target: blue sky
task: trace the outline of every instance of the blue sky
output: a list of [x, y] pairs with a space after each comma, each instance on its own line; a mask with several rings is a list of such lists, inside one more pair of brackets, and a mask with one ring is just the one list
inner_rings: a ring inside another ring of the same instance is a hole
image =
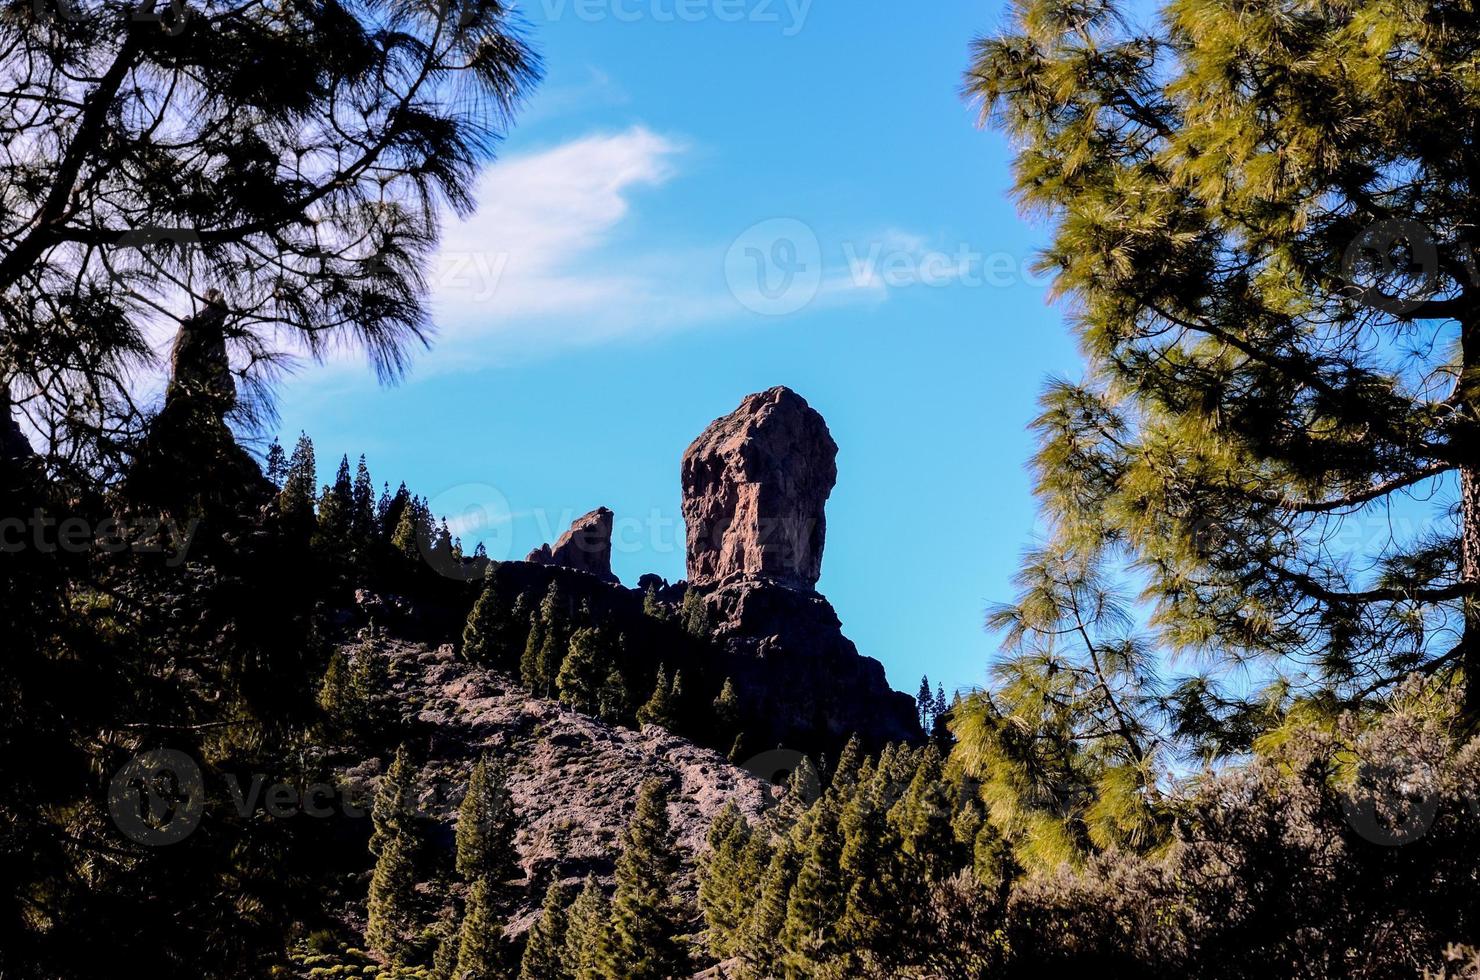
[[748, 393], [784, 383], [824, 414], [841, 449], [821, 585], [862, 651], [883, 661], [895, 687], [913, 692], [923, 672], [955, 689], [982, 683], [994, 644], [981, 628], [986, 604], [1011, 597], [1010, 575], [1034, 528], [1026, 428], [1045, 377], [1079, 371], [1073, 342], [1028, 264], [1045, 231], [1025, 223], [1007, 197], [1009, 148], [999, 134], [979, 131], [958, 93], [970, 38], [997, 25], [1000, 5], [944, 0], [921, 5], [851, 0], [535, 0], [523, 9], [548, 74], [481, 182], [479, 214], [451, 224], [432, 275], [439, 339], [401, 386], [381, 389], [362, 364], [304, 367], [285, 387], [280, 406], [285, 444], [301, 429], [313, 435], [324, 472], [344, 453], [366, 453], [376, 480], [405, 481], [497, 557], [519, 557], [592, 507], [611, 506], [619, 520], [614, 569], [628, 585], [649, 570], [676, 581], [684, 574], [678, 460], [691, 439]]

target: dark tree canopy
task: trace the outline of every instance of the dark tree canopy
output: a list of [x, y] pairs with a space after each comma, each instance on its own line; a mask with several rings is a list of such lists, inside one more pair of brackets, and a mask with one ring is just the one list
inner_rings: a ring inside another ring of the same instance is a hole
[[[441, 4], [425, 0], [196, 4], [15, 0], [0, 9], [0, 386], [47, 450], [89, 465], [101, 447], [136, 428], [139, 413], [132, 400], [156, 342], [176, 331], [175, 354], [229, 355], [229, 368], [247, 395], [261, 395], [286, 358], [299, 351], [320, 358], [337, 347], [363, 349], [381, 378], [398, 377], [412, 348], [429, 337], [422, 268], [437, 240], [440, 214], [469, 212], [473, 179], [539, 69], [502, 0]], [[242, 399], [239, 415], [261, 405], [259, 397]]]

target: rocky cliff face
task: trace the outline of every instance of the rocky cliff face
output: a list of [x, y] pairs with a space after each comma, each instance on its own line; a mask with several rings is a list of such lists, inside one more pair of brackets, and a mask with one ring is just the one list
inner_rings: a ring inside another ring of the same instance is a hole
[[605, 507], [601, 507], [578, 518], [553, 546], [546, 544], [531, 552], [525, 560], [533, 563], [569, 568], [588, 573], [613, 584], [618, 581], [611, 569], [611, 547], [614, 522], [614, 513]]
[[790, 389], [778, 387], [746, 397], [734, 412], [712, 423], [690, 446], [682, 459], [683, 513], [687, 529], [687, 571], [689, 584], [705, 588], [740, 579], [770, 581], [797, 589], [811, 590], [819, 580], [826, 528], [824, 506], [837, 480], [836, 446], [821, 415]]
[[842, 741], [856, 732], [871, 744], [921, 739], [913, 698], [890, 689], [880, 662], [862, 656], [843, 634], [835, 610], [814, 589], [820, 575], [825, 539], [825, 504], [837, 479], [837, 447], [822, 416], [790, 389], [779, 387], [745, 397], [736, 411], [712, 423], [682, 457], [683, 511], [687, 525], [689, 587], [704, 595], [718, 641], [743, 698], [764, 726], [753, 734], [774, 745], [806, 740]]

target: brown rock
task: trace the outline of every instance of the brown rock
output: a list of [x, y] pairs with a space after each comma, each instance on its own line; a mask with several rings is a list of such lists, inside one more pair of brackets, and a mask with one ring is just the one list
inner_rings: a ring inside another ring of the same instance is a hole
[[618, 582], [611, 570], [611, 545], [614, 522], [614, 512], [604, 507], [600, 507], [574, 521], [570, 528], [558, 540], [553, 547], [547, 544], [531, 552], [526, 560], [532, 563], [569, 568], [585, 572], [612, 583]]
[[746, 397], [735, 412], [713, 422], [685, 452], [682, 463], [683, 513], [687, 528], [687, 575], [690, 583], [704, 588], [739, 579], [763, 580], [810, 592], [820, 577], [825, 531], [824, 506], [837, 480], [835, 443], [822, 416], [789, 388], [778, 387]]

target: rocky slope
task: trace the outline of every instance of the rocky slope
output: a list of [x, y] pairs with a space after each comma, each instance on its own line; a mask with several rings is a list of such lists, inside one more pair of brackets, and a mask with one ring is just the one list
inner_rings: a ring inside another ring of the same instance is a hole
[[[689, 870], [703, 846], [710, 823], [727, 802], [735, 802], [749, 817], [758, 817], [778, 800], [781, 790], [709, 751], [653, 725], [638, 731], [610, 726], [546, 700], [533, 698], [508, 677], [460, 661], [450, 646], [436, 647], [391, 640], [376, 644], [389, 662], [390, 697], [423, 760], [419, 810], [431, 821], [441, 845], [451, 849], [457, 810], [474, 761], [485, 752], [509, 767], [511, 791], [522, 825], [516, 846], [530, 886], [525, 906], [510, 927], [517, 934], [527, 927], [549, 881], [577, 883], [590, 872], [604, 878], [612, 872], [621, 833], [630, 818], [640, 784], [653, 776], [667, 781], [671, 793], [670, 816]], [[350, 780], [374, 784], [389, 760], [376, 758], [344, 774]]]

